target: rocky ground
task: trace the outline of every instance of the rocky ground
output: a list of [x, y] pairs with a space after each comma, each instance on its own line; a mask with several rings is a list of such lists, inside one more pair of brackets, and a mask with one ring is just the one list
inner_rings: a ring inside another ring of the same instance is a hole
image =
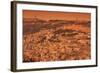
[[91, 57], [91, 50], [90, 45], [91, 47], [90, 41], [91, 37], [90, 30], [90, 21], [75, 21], [59, 20], [52, 20], [46, 21], [37, 19], [33, 19], [33, 21], [27, 22], [29, 21], [24, 21], [23, 38], [23, 62], [31, 62], [48, 61], [54, 61], [71, 60], [81, 60], [90, 59]]

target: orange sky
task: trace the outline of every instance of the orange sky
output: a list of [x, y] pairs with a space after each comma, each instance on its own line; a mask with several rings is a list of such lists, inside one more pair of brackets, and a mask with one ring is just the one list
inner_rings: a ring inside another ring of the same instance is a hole
[[74, 12], [63, 12], [49, 11], [43, 11], [29, 10], [23, 10], [23, 18], [34, 18], [35, 17], [46, 20], [50, 20], [54, 19], [55, 21], [55, 19], [62, 20], [88, 20], [88, 22], [91, 18], [91, 14], [89, 13], [80, 13], [76, 12], [78, 13]]

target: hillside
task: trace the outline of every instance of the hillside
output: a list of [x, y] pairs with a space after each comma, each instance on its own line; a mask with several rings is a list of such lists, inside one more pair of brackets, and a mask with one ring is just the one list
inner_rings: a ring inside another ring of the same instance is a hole
[[79, 60], [90, 59], [91, 57], [90, 39], [91, 39], [90, 35], [90, 26], [91, 22], [89, 21], [77, 21], [61, 20], [43, 20], [36, 18], [35, 18], [28, 20], [29, 19], [24, 19], [23, 24], [24, 22], [23, 37], [23, 62], [31, 62], [48, 61], [53, 61], [70, 60]]

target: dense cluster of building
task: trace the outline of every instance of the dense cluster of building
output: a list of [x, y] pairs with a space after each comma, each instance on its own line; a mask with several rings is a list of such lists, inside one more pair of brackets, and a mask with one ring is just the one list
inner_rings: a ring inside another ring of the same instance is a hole
[[91, 57], [91, 49], [90, 45], [91, 47], [90, 41], [91, 39], [90, 34], [91, 36], [90, 31], [90, 27], [86, 25], [90, 25], [90, 23], [89, 21], [85, 22], [84, 21], [82, 25], [82, 22], [74, 21], [58, 20], [51, 20], [47, 21], [38, 19], [39, 18], [35, 18], [30, 21], [24, 21], [23, 38], [23, 62], [31, 62], [48, 61], [54, 61], [71, 60], [77, 60], [90, 59]]

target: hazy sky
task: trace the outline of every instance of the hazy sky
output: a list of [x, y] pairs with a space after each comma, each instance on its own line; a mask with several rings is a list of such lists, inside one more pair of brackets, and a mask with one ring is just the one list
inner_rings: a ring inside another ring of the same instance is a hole
[[34, 18], [35, 17], [46, 20], [50, 20], [54, 19], [55, 21], [55, 19], [62, 20], [91, 20], [91, 14], [89, 13], [80, 13], [76, 12], [78, 13], [74, 12], [58, 12], [54, 11], [56, 12], [52, 11], [43, 11], [29, 10], [23, 10], [23, 18]]

